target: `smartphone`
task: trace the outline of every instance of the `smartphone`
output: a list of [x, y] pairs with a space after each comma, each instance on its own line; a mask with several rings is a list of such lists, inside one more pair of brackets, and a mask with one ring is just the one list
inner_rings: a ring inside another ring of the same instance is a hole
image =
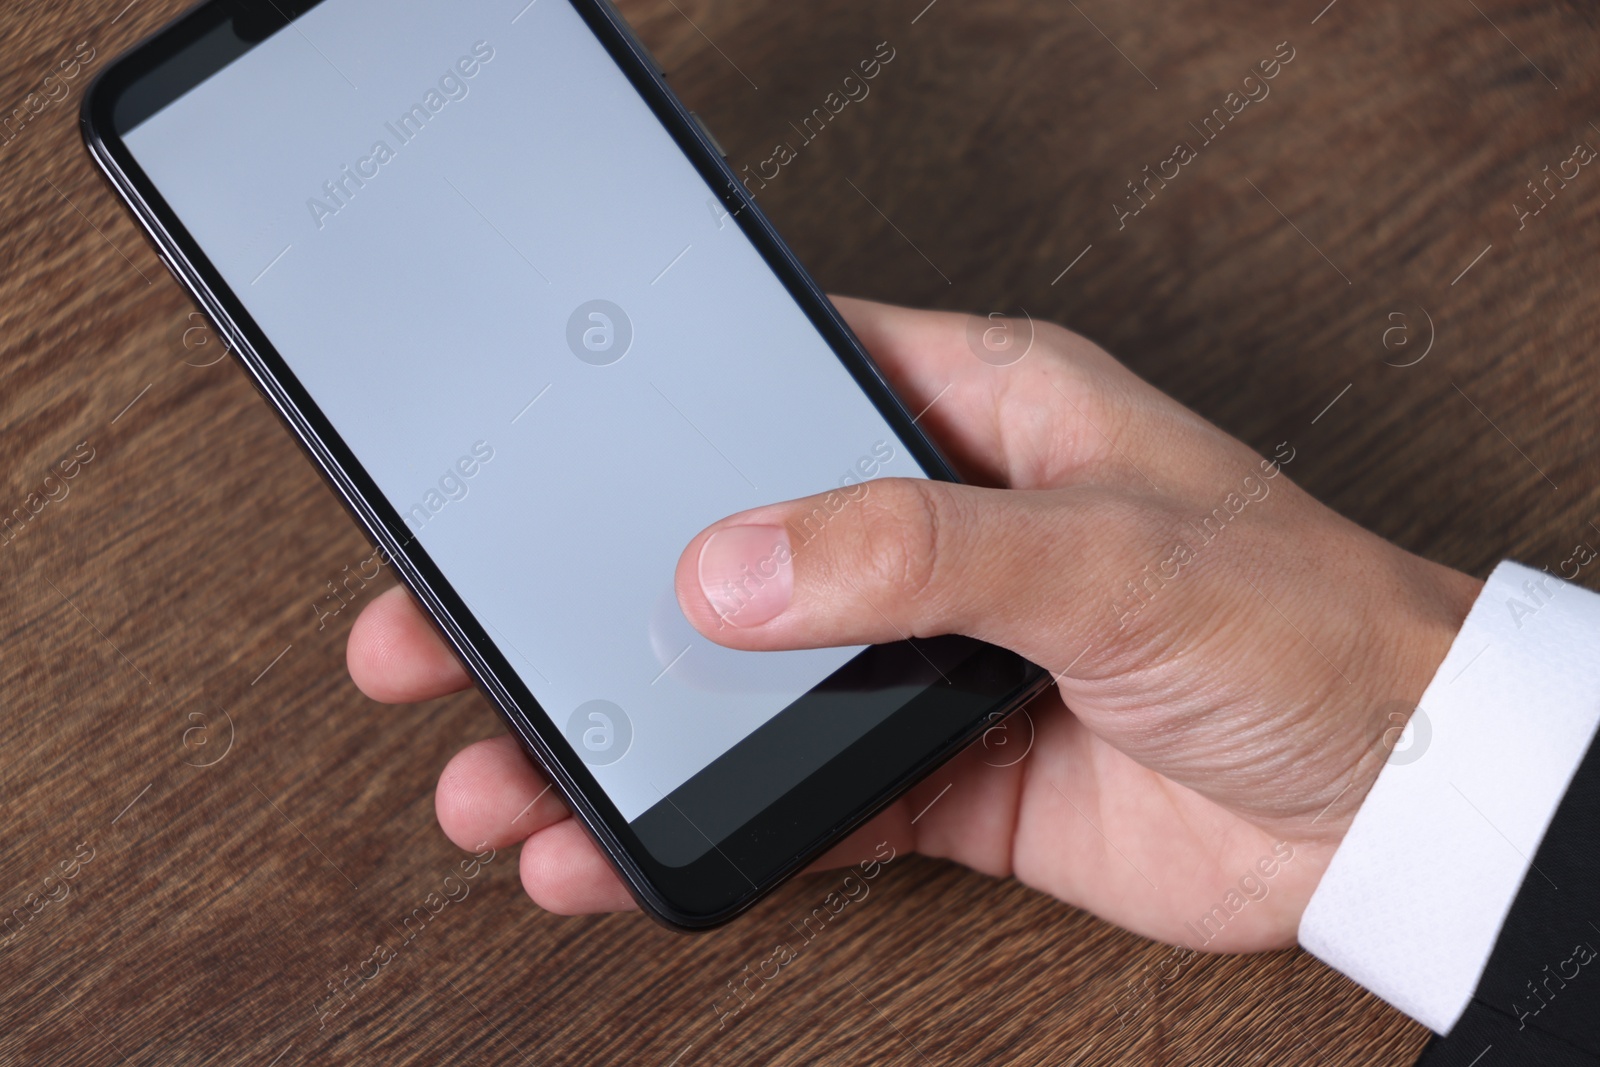
[[651, 916], [681, 929], [707, 928], [737, 915], [1049, 683], [1047, 673], [1012, 653], [961, 637], [784, 652], [741, 652], [717, 646], [689, 627], [673, 595], [674, 566], [688, 540], [717, 518], [764, 503], [834, 490], [798, 537], [818, 536], [881, 477], [954, 478], [827, 299], [776, 234], [701, 123], [673, 96], [654, 61], [606, 0], [208, 0], [107, 66], [83, 101], [82, 128], [90, 153], [278, 413]]

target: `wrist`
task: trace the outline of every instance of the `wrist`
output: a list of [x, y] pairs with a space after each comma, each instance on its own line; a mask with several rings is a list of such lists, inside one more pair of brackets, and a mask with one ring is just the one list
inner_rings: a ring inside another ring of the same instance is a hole
[[1411, 763], [1424, 756], [1431, 737], [1431, 723], [1419, 705], [1425, 692], [1438, 673], [1485, 583], [1471, 576], [1385, 545], [1396, 557], [1389, 569], [1388, 592], [1366, 612], [1371, 670], [1358, 669], [1349, 706], [1360, 752], [1339, 794], [1315, 820], [1315, 841], [1336, 848], [1384, 767]]
[[1600, 645], [1600, 597], [1533, 569], [1507, 561], [1494, 570], [1423, 697], [1423, 712], [1430, 717], [1428, 744], [1408, 765], [1383, 766], [1302, 915], [1297, 939], [1309, 951], [1439, 1033], [1452, 1029], [1474, 992], [1521, 890], [1544, 883], [1542, 843], [1600, 723], [1600, 662], [1590, 653]]

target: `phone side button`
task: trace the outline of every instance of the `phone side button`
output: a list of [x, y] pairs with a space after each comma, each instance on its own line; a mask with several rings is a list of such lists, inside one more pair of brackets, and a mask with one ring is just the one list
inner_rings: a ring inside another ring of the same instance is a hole
[[690, 111], [690, 115], [700, 130], [722, 158], [727, 159], [729, 155], [712, 133], [702, 118], [695, 111]]

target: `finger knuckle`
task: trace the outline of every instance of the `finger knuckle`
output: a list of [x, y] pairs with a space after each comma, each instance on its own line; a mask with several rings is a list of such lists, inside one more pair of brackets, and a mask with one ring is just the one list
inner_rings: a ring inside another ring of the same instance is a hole
[[923, 479], [891, 479], [872, 483], [862, 502], [865, 510], [863, 557], [872, 583], [905, 603], [925, 600], [935, 587], [941, 549], [948, 527], [948, 497], [933, 483]]

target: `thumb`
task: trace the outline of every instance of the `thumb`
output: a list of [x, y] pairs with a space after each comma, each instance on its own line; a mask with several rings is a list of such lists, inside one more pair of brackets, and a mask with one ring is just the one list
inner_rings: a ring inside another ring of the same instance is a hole
[[1079, 592], [1095, 580], [1092, 541], [1104, 540], [1102, 491], [1087, 488], [1037, 491], [991, 489], [922, 479], [883, 478], [795, 501], [758, 508], [718, 522], [691, 540], [676, 570], [676, 593], [686, 617], [703, 635], [730, 648], [768, 650], [884, 643], [955, 632], [1004, 646], [1047, 667], [1072, 630], [1090, 628]]

